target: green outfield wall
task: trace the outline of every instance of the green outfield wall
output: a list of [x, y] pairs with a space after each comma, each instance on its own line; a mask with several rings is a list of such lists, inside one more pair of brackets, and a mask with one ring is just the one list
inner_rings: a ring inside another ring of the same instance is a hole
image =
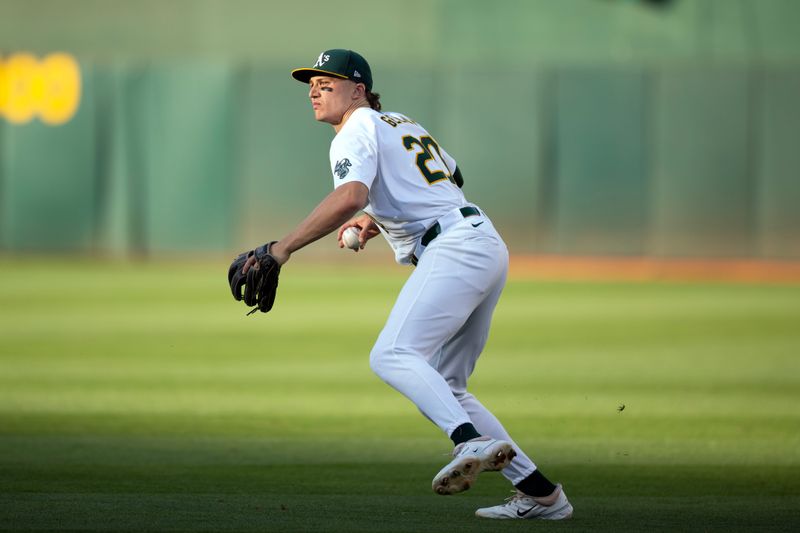
[[295, 2], [172, 0], [136, 1], [0, 1], [0, 249], [7, 251], [50, 250], [128, 253], [237, 250], [288, 230], [333, 187], [327, 157], [332, 129], [313, 121], [304, 86], [289, 78], [290, 68], [310, 64], [325, 47], [351, 47], [368, 57], [385, 109], [401, 111], [424, 124], [456, 158], [466, 177], [465, 193], [496, 220], [514, 252], [671, 257], [800, 258], [800, 42], [800, 3], [789, 0], [678, 0], [661, 9], [633, 0], [548, 0], [480, 2], [471, 0]]

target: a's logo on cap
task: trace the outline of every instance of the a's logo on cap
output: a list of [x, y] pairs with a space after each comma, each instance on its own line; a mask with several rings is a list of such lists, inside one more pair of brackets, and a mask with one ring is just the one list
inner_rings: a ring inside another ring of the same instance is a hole
[[319, 56], [315, 64], [314, 63], [314, 68], [320, 67], [326, 63], [330, 58], [330, 55], [324, 53], [324, 52], [319, 55]]

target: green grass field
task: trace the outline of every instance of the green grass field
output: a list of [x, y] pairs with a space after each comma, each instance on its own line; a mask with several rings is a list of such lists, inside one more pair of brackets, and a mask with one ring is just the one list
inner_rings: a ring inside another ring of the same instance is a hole
[[473, 378], [472, 391], [495, 412], [548, 476], [563, 483], [576, 511], [573, 520], [561, 523], [483, 521], [473, 517], [474, 508], [501, 502], [511, 488], [499, 474], [487, 473], [468, 493], [446, 498], [431, 493], [430, 481], [451, 448], [449, 440], [419, 414], [410, 403], [371, 374], [367, 356], [407, 272], [398, 268], [317, 267], [298, 259], [285, 268], [274, 312], [245, 318], [245, 307], [229, 298], [225, 277], [227, 261], [188, 266], [171, 263], [122, 264], [67, 260], [54, 262], [43, 258], [0, 260], [0, 531], [303, 531], [326, 532], [620, 531], [797, 531], [800, 527], [800, 287], [680, 283], [573, 283], [510, 281], [498, 309], [492, 336]]

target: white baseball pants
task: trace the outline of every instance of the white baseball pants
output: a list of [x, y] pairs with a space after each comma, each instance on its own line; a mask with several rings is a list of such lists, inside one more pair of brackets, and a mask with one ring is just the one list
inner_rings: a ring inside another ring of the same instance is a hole
[[[411, 400], [424, 415], [449, 435], [461, 424], [472, 423], [480, 434], [513, 442], [499, 420], [467, 391], [467, 381], [487, 341], [493, 312], [505, 284], [508, 266], [508, 252], [505, 244], [487, 217], [481, 215], [464, 218], [431, 241], [420, 258], [416, 268], [405, 284], [371, 353], [370, 362], [372, 370], [383, 380]], [[514, 484], [519, 483], [537, 468], [515, 443], [513, 448], [519, 453], [502, 473]]]

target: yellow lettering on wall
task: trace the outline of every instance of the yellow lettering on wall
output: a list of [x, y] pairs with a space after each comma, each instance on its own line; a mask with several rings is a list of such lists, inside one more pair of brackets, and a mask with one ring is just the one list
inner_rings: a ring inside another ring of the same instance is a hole
[[4, 117], [4, 111], [6, 106], [8, 89], [7, 88], [6, 75], [6, 71], [4, 63], [1, 56], [0, 59], [0, 118]]
[[42, 65], [43, 75], [43, 91], [39, 109], [41, 121], [51, 125], [58, 125], [69, 121], [74, 115], [78, 108], [81, 91], [81, 83], [80, 70], [77, 63], [70, 55], [58, 53], [47, 56]]
[[58, 125], [68, 122], [76, 113], [80, 103], [81, 93], [81, 77], [79, 65], [72, 56], [62, 53], [56, 53], [49, 55], [40, 61], [33, 55], [26, 53], [18, 53], [10, 56], [4, 61], [0, 60], [0, 115], [13, 124], [24, 124], [37, 117], [48, 125]]
[[5, 114], [8, 121], [15, 124], [23, 124], [29, 122], [37, 111], [38, 99], [41, 94], [41, 79], [39, 63], [35, 57], [29, 54], [14, 54], [7, 60], [6, 65], [7, 100]]

